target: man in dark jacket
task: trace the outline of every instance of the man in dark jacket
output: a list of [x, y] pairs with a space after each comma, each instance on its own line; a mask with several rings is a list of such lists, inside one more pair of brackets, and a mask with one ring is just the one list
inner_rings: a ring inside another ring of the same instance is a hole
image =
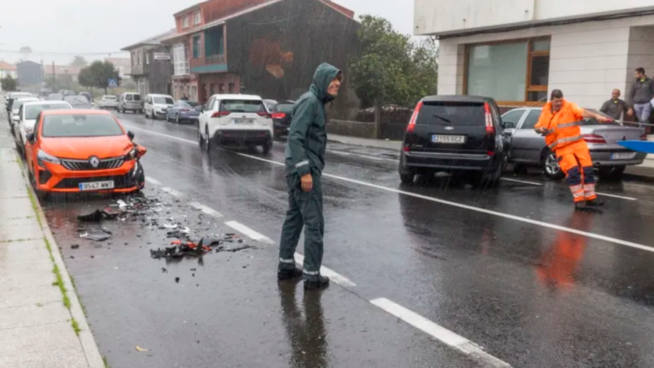
[[634, 73], [635, 79], [629, 94], [629, 100], [633, 105], [636, 116], [640, 124], [648, 123], [652, 107], [651, 102], [654, 97], [654, 81], [646, 76], [644, 68], [641, 67], [636, 69]]
[[[329, 286], [329, 278], [320, 275], [323, 252], [323, 240], [324, 228], [321, 174], [324, 167], [324, 158], [327, 138], [325, 105], [337, 96], [341, 85], [342, 73], [332, 65], [324, 63], [317, 68], [309, 91], [300, 97], [293, 109], [293, 116], [285, 152], [286, 172], [289, 206], [281, 235], [278, 280], [287, 280], [303, 276], [305, 290], [321, 289]], [[294, 255], [303, 226], [305, 231], [305, 243], [303, 271], [295, 267]]]
[[633, 111], [630, 107], [628, 103], [620, 98], [621, 93], [619, 89], [614, 89], [612, 93], [611, 99], [605, 102], [600, 109], [600, 113], [601, 111], [615, 120], [621, 120], [623, 113], [627, 116], [633, 116]]

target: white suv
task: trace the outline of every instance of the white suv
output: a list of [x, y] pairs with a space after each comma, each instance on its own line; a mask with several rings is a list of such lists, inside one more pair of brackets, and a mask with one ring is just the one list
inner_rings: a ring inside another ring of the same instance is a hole
[[214, 144], [220, 144], [250, 147], [261, 146], [265, 155], [272, 149], [273, 123], [272, 117], [261, 97], [250, 95], [215, 95], [210, 98], [199, 118], [198, 140], [201, 147], [206, 147], [208, 152]]
[[173, 106], [174, 102], [173, 97], [169, 95], [159, 94], [148, 94], [146, 97], [143, 108], [145, 113], [145, 116], [154, 119], [158, 117], [162, 117], [162, 118], [167, 116], [167, 110]]

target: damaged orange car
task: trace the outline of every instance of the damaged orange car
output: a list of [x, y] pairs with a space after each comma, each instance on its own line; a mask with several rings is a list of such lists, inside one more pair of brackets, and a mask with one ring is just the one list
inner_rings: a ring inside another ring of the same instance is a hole
[[124, 129], [117, 119], [109, 112], [100, 110], [44, 110], [37, 117], [33, 133], [28, 135], [25, 147], [30, 179], [38, 195], [42, 197], [51, 192], [109, 192], [126, 193], [138, 191], [144, 187], [145, 175], [139, 160], [148, 150], [133, 142], [134, 135]]

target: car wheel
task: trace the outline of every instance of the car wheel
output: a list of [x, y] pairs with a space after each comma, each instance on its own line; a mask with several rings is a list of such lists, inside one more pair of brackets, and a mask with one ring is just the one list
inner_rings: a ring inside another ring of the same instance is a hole
[[562, 179], [566, 174], [561, 170], [554, 152], [547, 150], [543, 155], [541, 162], [545, 176], [551, 179], [557, 180]]
[[599, 167], [599, 177], [603, 179], [616, 180], [620, 180], [626, 168], [626, 166], [622, 165], [618, 166]]
[[414, 182], [415, 178], [415, 174], [413, 173], [409, 173], [407, 174], [400, 174], [400, 179], [402, 184], [411, 184]]
[[203, 149], [205, 148], [205, 143], [206, 143], [204, 138], [201, 132], [201, 129], [198, 129], [198, 143], [200, 148]]
[[208, 132], [208, 127], [205, 127], [205, 143], [206, 151], [209, 152], [211, 151], [212, 147], [212, 143], [210, 137], [209, 130]]
[[271, 149], [273, 145], [273, 144], [272, 140], [262, 146], [263, 152], [264, 156], [265, 155], [269, 154]]

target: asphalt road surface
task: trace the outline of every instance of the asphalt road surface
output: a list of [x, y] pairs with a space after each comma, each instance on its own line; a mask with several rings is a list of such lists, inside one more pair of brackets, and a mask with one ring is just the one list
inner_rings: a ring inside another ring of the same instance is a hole
[[280, 283], [276, 282], [277, 246], [286, 207], [283, 142], [276, 142], [269, 156], [259, 152], [216, 150], [209, 155], [198, 148], [196, 127], [144, 119], [141, 115], [116, 114], [122, 122], [149, 151], [142, 161], [149, 179], [143, 197], [160, 200], [159, 221], [182, 222], [197, 238], [212, 233], [237, 233], [253, 249], [209, 254], [172, 263], [151, 258], [149, 250], [168, 246], [167, 229], [143, 226], [143, 221], [106, 221], [101, 224], [112, 232], [112, 238], [101, 243], [79, 238], [77, 216], [115, 202], [118, 198], [56, 198], [45, 203], [46, 214], [76, 285], [101, 352], [112, 367], [471, 367], [502, 366], [525, 367], [654, 367], [654, 282], [651, 271], [654, 264], [654, 208], [652, 184], [638, 181], [602, 182], [597, 188], [607, 205], [603, 212], [573, 212], [569, 191], [563, 182], [550, 182], [539, 175], [507, 176], [498, 189], [479, 191], [447, 175], [421, 180], [413, 185], [401, 185], [396, 170], [398, 153], [330, 143], [323, 184], [325, 197], [325, 271], [334, 281], [326, 291], [305, 293], [300, 282]]

